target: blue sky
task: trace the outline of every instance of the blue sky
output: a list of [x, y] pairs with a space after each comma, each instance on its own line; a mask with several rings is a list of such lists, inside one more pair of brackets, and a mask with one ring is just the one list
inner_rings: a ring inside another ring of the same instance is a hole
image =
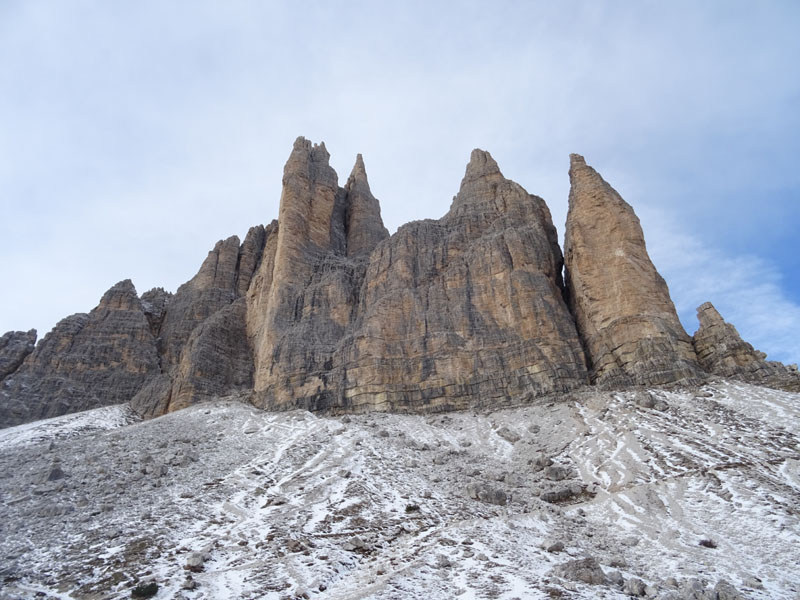
[[379, 2], [23, 1], [0, 1], [0, 249], [0, 330], [38, 328], [40, 337], [65, 315], [91, 310], [108, 286], [131, 277], [140, 293], [156, 285], [173, 291], [194, 274], [214, 241], [277, 217], [282, 167], [296, 136], [325, 141], [342, 182], [360, 151], [390, 231], [410, 220], [443, 216], [456, 192], [472, 147], [489, 149], [506, 175], [547, 200], [561, 234], [566, 213], [568, 153], [579, 152], [631, 203], [641, 218], [651, 256], [666, 279], [689, 334], [695, 330], [694, 307], [710, 299], [750, 342], [777, 360], [800, 361], [800, 285], [797, 236], [800, 200], [800, 3], [791, 1], [619, 2]]

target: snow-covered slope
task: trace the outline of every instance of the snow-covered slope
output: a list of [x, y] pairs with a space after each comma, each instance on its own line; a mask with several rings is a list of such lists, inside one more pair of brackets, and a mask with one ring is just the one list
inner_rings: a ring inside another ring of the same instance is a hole
[[797, 598], [800, 587], [800, 395], [720, 381], [696, 391], [585, 392], [537, 404], [489, 413], [460, 412], [431, 416], [377, 414], [325, 418], [305, 412], [265, 413], [229, 399], [197, 406], [150, 421], [137, 422], [124, 407], [112, 407], [0, 431], [0, 598], [129, 598], [134, 585], [153, 580], [160, 586], [156, 598], [317, 598], [321, 599], [494, 598], [622, 598], [634, 592], [662, 598]]

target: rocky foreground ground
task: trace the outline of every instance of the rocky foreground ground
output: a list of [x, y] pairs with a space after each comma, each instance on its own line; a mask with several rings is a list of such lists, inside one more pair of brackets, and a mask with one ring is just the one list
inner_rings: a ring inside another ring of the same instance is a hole
[[494, 412], [467, 411], [425, 416], [378, 414], [324, 417], [301, 411], [268, 414], [229, 397], [142, 422], [123, 404], [0, 431], [0, 598], [124, 598], [157, 584], [156, 598], [317, 598], [321, 599], [512, 598], [796, 598], [800, 589], [800, 395], [721, 381], [690, 391], [582, 392]]

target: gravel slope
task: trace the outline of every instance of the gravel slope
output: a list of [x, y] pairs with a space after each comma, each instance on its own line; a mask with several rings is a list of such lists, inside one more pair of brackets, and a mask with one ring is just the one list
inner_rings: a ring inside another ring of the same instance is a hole
[[317, 598], [321, 599], [494, 598], [625, 598], [634, 593], [659, 598], [796, 598], [800, 587], [800, 426], [800, 396], [731, 382], [716, 382], [696, 391], [584, 392], [533, 405], [487, 413], [461, 412], [429, 416], [375, 414], [344, 417], [319, 417], [306, 412], [266, 413], [227, 398], [140, 423], [124, 404], [0, 431], [0, 598], [129, 598], [134, 585], [156, 581], [158, 598]]

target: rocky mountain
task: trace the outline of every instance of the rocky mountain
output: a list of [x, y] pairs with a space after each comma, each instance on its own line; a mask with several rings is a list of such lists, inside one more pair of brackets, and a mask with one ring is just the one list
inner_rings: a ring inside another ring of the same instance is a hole
[[0, 600], [130, 598], [320, 600], [464, 598], [656, 598], [662, 600], [790, 599], [799, 594], [800, 378], [796, 367], [768, 361], [707, 303], [698, 308], [699, 330], [690, 338], [679, 321], [665, 282], [649, 259], [641, 226], [632, 208], [581, 156], [571, 155], [569, 208], [563, 255], [547, 204], [504, 176], [489, 152], [474, 149], [452, 206], [441, 219], [410, 222], [389, 236], [360, 155], [342, 188], [326, 148], [299, 137], [285, 167], [278, 220], [217, 242], [194, 277], [172, 294], [158, 287], [139, 296], [129, 279], [114, 285], [91, 312], [65, 318], [37, 344], [35, 330], [0, 336], [0, 574]]
[[242, 392], [257, 407], [273, 410], [301, 408], [332, 413], [373, 411], [424, 412], [502, 406], [595, 385], [607, 389], [660, 385], [697, 385], [715, 374], [785, 389], [800, 390], [797, 369], [766, 361], [712, 310], [701, 307], [701, 326], [693, 341], [682, 328], [664, 281], [649, 259], [641, 226], [631, 206], [579, 155], [572, 155], [564, 257], [545, 201], [505, 178], [489, 152], [474, 150], [449, 212], [440, 219], [411, 222], [389, 237], [360, 154], [343, 188], [323, 146], [298, 137], [286, 164], [278, 220], [251, 228], [243, 243], [235, 235], [217, 243], [193, 278], [172, 294], [156, 288], [139, 297], [129, 280], [112, 287], [94, 311], [65, 318], [32, 350], [35, 332], [5, 334], [0, 340], [0, 427], [126, 401], [142, 416], [155, 417], [222, 395]]
[[131, 281], [127, 279], [117, 284], [105, 293], [98, 306], [88, 314], [80, 313], [65, 318], [25, 357], [16, 369], [4, 377], [0, 386], [0, 424], [9, 425], [129, 401], [150, 378], [159, 374], [159, 352], [141, 302]]

